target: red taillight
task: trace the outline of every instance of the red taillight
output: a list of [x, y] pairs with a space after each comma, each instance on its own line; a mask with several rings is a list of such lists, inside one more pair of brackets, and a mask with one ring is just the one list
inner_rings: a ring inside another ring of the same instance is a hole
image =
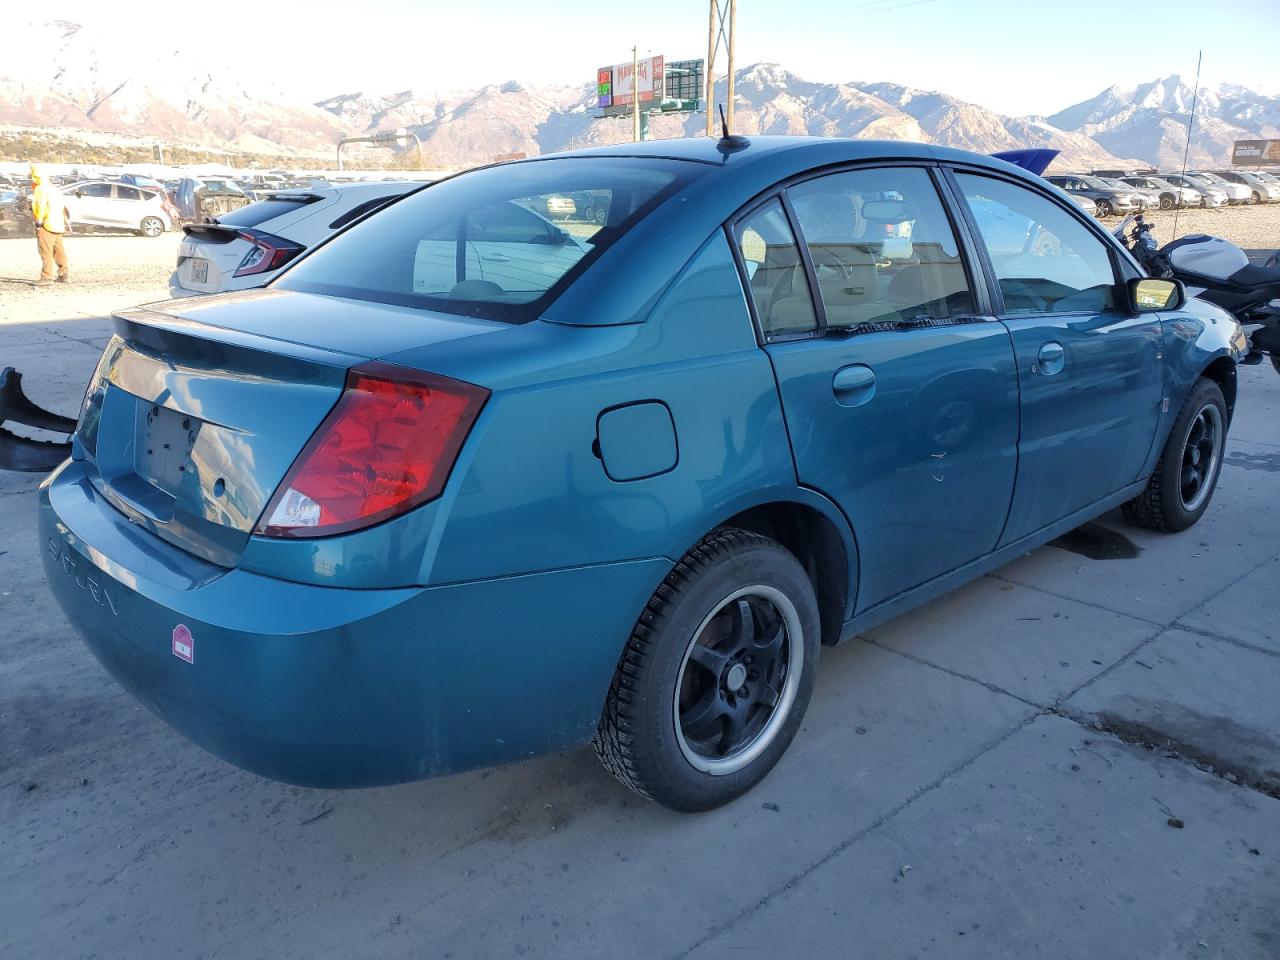
[[282, 267], [305, 250], [304, 246], [255, 229], [244, 229], [239, 231], [239, 236], [251, 242], [253, 246], [245, 255], [233, 276], [238, 277], [259, 274], [273, 271]]
[[351, 370], [342, 396], [295, 461], [264, 512], [255, 533], [273, 537], [309, 537], [326, 536], [366, 527], [400, 514], [441, 494], [457, 455], [489, 392], [472, 384], [382, 363], [370, 363]]

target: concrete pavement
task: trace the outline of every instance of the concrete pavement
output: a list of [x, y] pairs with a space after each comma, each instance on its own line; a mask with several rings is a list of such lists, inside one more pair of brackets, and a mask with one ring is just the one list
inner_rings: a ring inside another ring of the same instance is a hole
[[[1019, 957], [1280, 958], [1280, 592], [1273, 586], [1280, 571], [1280, 379], [1269, 366], [1243, 370], [1239, 409], [1219, 490], [1204, 521], [1180, 536], [1146, 534], [1112, 516], [850, 644], [823, 652], [819, 684], [804, 728], [779, 768], [747, 798], [705, 816], [677, 816], [629, 795], [584, 751], [423, 783], [357, 793], [307, 790], [264, 781], [203, 754], [122, 693], [71, 632], [43, 584], [33, 523], [34, 478], [0, 474], [0, 937], [0, 957], [329, 957]], [[0, 328], [0, 366], [18, 360], [38, 401], [74, 412], [106, 331], [100, 320], [76, 318]]]

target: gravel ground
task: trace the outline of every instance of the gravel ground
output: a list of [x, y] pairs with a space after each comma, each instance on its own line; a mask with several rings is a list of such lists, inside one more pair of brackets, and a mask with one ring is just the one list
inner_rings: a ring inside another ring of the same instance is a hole
[[[1153, 227], [1157, 241], [1162, 245], [1178, 237], [1199, 233], [1220, 236], [1246, 249], [1274, 249], [1280, 247], [1280, 204], [1269, 204], [1260, 206], [1228, 207], [1207, 210], [1157, 211], [1146, 215], [1146, 219]], [[1113, 217], [1103, 222], [1111, 229], [1118, 225], [1121, 218]]]
[[59, 320], [101, 316], [119, 308], [168, 297], [168, 278], [173, 269], [181, 233], [169, 233], [153, 239], [124, 235], [69, 236], [65, 241], [72, 283], [37, 289], [31, 284], [39, 275], [40, 265], [35, 238], [0, 238], [0, 325], [46, 323]]

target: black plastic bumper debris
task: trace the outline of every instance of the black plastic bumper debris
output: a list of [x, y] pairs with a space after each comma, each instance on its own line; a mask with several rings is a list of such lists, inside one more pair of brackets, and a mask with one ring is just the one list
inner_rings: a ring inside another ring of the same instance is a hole
[[48, 472], [71, 454], [71, 444], [69, 440], [61, 442], [43, 441], [18, 435], [3, 427], [4, 422], [18, 424], [69, 436], [76, 428], [76, 420], [46, 411], [31, 401], [22, 390], [22, 375], [12, 367], [6, 367], [0, 373], [0, 469], [27, 472]]

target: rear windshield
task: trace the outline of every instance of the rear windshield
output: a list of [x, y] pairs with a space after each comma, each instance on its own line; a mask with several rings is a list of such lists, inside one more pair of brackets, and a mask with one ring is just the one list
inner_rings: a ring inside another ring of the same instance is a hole
[[273, 285], [285, 289], [408, 306], [517, 323], [535, 319], [586, 266], [634, 223], [703, 170], [702, 164], [664, 159], [592, 156], [507, 164], [473, 171], [431, 186], [358, 223], [305, 258]]
[[250, 228], [287, 213], [291, 213], [310, 203], [320, 200], [318, 195], [300, 195], [288, 197], [279, 197], [258, 201], [216, 217], [218, 223], [231, 226]]

